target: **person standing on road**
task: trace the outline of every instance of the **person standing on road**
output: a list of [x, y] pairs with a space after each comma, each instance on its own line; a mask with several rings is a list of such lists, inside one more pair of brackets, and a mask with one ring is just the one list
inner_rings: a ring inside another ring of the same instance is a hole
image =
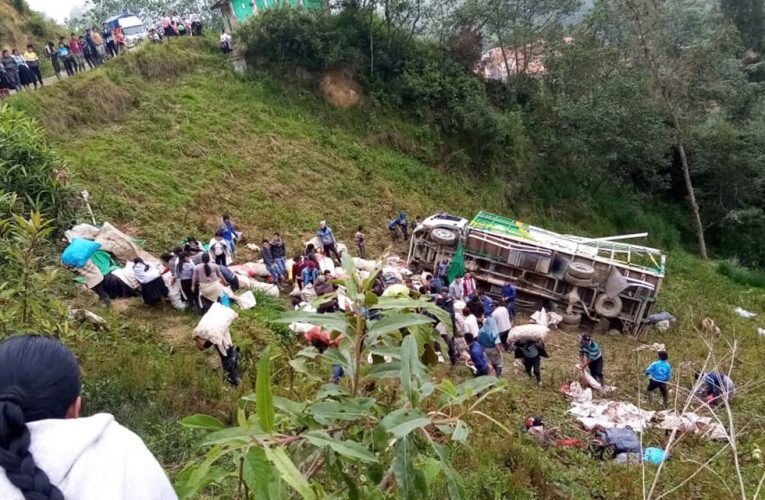
[[12, 88], [18, 92], [21, 90], [21, 85], [19, 77], [18, 65], [8, 50], [2, 50], [2, 56], [0, 59]]
[[319, 229], [317, 231], [317, 236], [322, 247], [323, 245], [324, 255], [331, 258], [332, 258], [333, 253], [336, 258], [338, 263], [341, 262], [341, 258], [338, 252], [336, 242], [333, 231], [326, 223], [326, 221], [322, 220], [319, 225]]
[[478, 341], [485, 350], [487, 358], [494, 369], [497, 377], [501, 377], [503, 365], [503, 357], [500, 337], [496, 322], [490, 317], [484, 317], [483, 322], [479, 330]]
[[594, 379], [604, 386], [603, 366], [603, 356], [599, 344], [591, 338], [588, 334], [582, 334], [580, 338], [580, 345], [579, 352], [580, 360], [579, 369], [589, 368], [590, 373]]
[[72, 65], [72, 57], [70, 51], [64, 42], [63, 43], [63, 36], [58, 47], [57, 52], [59, 60], [63, 62], [65, 70], [68, 76], [73, 76], [74, 72]]
[[200, 15], [196, 12], [192, 12], [188, 17], [190, 23], [191, 29], [191, 36], [202, 36], [202, 24]]
[[80, 35], [79, 40], [83, 48], [83, 56], [85, 61], [90, 69], [94, 69], [97, 65], [95, 61], [95, 53], [93, 47]]
[[28, 44], [26, 52], [24, 53], [24, 57], [33, 76], [34, 87], [37, 88], [38, 82], [42, 88], [43, 82], [41, 72], [39, 56], [35, 52], [33, 44]]
[[50, 60], [56, 76], [58, 80], [61, 80], [61, 68], [59, 56], [53, 42], [48, 42], [48, 43], [44, 50], [45, 54]]
[[24, 58], [19, 52], [18, 49], [13, 49], [12, 53], [12, 57], [17, 65], [19, 77], [19, 81], [22, 87], [28, 90], [30, 84], [34, 83], [36, 89], [36, 81], [34, 80], [34, 76]]
[[73, 67], [76, 72], [85, 70], [85, 66], [84, 49], [79, 38], [72, 32], [70, 35], [69, 45], [71, 52], [73, 60]]
[[92, 41], [96, 51], [96, 59], [100, 65], [102, 63], [106, 61], [106, 55], [105, 42], [101, 33], [96, 26], [93, 26], [90, 32]]
[[112, 31], [108, 27], [105, 23], [102, 26], [102, 35], [106, 49], [106, 52], [110, 58], [116, 56], [116, 48]]

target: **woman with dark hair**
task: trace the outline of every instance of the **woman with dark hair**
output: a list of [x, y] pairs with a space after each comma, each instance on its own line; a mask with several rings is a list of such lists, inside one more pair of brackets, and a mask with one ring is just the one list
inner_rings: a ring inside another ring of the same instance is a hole
[[60, 342], [52, 338], [39, 336], [17, 336], [0, 343], [0, 498], [7, 500], [67, 499], [72, 500], [99, 498], [121, 500], [136, 498], [152, 500], [168, 500], [177, 498], [162, 468], [138, 436], [115, 422], [113, 415], [101, 414], [80, 418], [81, 398], [81, 381], [78, 363], [74, 355]]
[[188, 253], [181, 251], [178, 255], [178, 260], [175, 273], [180, 282], [182, 292], [184, 301], [193, 303], [196, 297], [193, 291], [192, 283], [195, 266], [192, 262]]
[[159, 269], [146, 263], [139, 257], [134, 260], [134, 272], [136, 279], [141, 284], [141, 291], [144, 302], [148, 305], [153, 305], [160, 301], [170, 293], [161, 275]]
[[192, 278], [192, 290], [197, 292], [199, 299], [199, 308], [204, 312], [209, 308], [209, 304], [203, 304], [203, 298], [212, 303], [216, 302], [221, 298], [224, 293], [231, 299], [234, 299], [234, 292], [228, 287], [228, 283], [225, 278], [221, 273], [218, 265], [210, 262], [210, 256], [208, 252], [202, 255], [202, 263], [195, 266]]

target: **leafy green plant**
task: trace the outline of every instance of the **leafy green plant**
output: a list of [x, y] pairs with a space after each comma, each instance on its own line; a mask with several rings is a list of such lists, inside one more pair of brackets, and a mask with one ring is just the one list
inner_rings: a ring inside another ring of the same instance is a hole
[[288, 362], [292, 369], [304, 375], [305, 384], [312, 384], [322, 364], [343, 368], [345, 384], [322, 384], [313, 396], [300, 401], [274, 395], [273, 364], [281, 357], [269, 346], [258, 362], [255, 394], [243, 397], [236, 409], [236, 425], [229, 428], [218, 418], [198, 414], [181, 421], [184, 426], [210, 431], [200, 444], [205, 453], [186, 465], [175, 481], [180, 498], [192, 498], [204, 488], [212, 485], [240, 498], [286, 498], [292, 491], [307, 499], [340, 494], [353, 498], [379, 498], [394, 491], [401, 498], [412, 498], [425, 493], [433, 482], [443, 478], [450, 498], [464, 497], [462, 480], [450, 463], [450, 447], [468, 442], [470, 419], [481, 418], [503, 426], [479, 409], [483, 401], [504, 389], [506, 383], [493, 377], [478, 377], [457, 385], [448, 380], [436, 381], [420, 358], [441, 338], [433, 331], [434, 320], [451, 324], [448, 314], [426, 299], [378, 297], [371, 291], [379, 270], [364, 279], [358, 277], [351, 258], [345, 253], [342, 266], [347, 278], [337, 281], [351, 305], [348, 312], [322, 314], [299, 311], [284, 313], [277, 323], [307, 322], [331, 331], [337, 345], [320, 352], [308, 347]]
[[[62, 162], [46, 141], [42, 130], [35, 121], [22, 111], [3, 105], [0, 108], [0, 191], [16, 196], [19, 207], [17, 213], [39, 212], [45, 218], [52, 219], [57, 228], [68, 224], [73, 218], [73, 191], [61, 181], [66, 177]], [[8, 216], [8, 211], [0, 216]]]
[[45, 265], [48, 252], [49, 239], [55, 228], [51, 220], [43, 218], [39, 212], [32, 212], [28, 218], [15, 215], [0, 221], [0, 261], [4, 270], [3, 279], [0, 283], [0, 321], [4, 335], [31, 331], [64, 335], [69, 333], [68, 313], [65, 305], [54, 296], [57, 271]]

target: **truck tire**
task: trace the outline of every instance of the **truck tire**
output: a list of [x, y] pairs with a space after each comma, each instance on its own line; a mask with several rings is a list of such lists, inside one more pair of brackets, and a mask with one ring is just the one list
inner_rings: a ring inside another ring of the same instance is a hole
[[580, 324], [582, 319], [582, 314], [577, 312], [569, 314], [570, 313], [563, 313], [561, 322], [566, 325], [571, 326], [576, 326]]
[[437, 227], [432, 229], [430, 233], [430, 238], [435, 242], [442, 245], [449, 246], [456, 246], [459, 240], [458, 234], [453, 230], [448, 228], [442, 227]]
[[596, 298], [594, 305], [595, 312], [599, 315], [606, 318], [613, 318], [617, 316], [621, 313], [623, 306], [622, 301], [618, 296], [613, 298], [604, 293]]
[[592, 279], [595, 273], [594, 268], [590, 265], [579, 262], [571, 262], [568, 267], [566, 272], [571, 276], [576, 278], [585, 279]]
[[593, 283], [591, 278], [581, 278], [573, 276], [567, 272], [564, 276], [564, 281], [570, 284], [575, 286], [586, 287], [592, 287]]

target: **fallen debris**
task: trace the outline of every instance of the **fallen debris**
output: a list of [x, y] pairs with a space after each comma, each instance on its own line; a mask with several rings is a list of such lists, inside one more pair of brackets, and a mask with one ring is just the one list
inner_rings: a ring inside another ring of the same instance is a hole
[[643, 344], [636, 348], [635, 351], [648, 350], [656, 352], [659, 352], [666, 351], [665, 344], [661, 343], [655, 343], [651, 344]]
[[740, 307], [736, 307], [733, 311], [741, 317], [747, 319], [751, 319], [757, 316], [757, 314], [753, 312], [744, 309]]
[[637, 432], [653, 427], [697, 434], [712, 440], [721, 440], [727, 438], [724, 428], [711, 417], [700, 416], [693, 412], [679, 413], [673, 410], [655, 411], [644, 410], [631, 403], [608, 400], [593, 400], [591, 389], [584, 389], [577, 381], [570, 384], [562, 387], [561, 391], [573, 398], [569, 412], [575, 416], [585, 429], [591, 430], [598, 426], [605, 428], [630, 428]]
[[75, 320], [83, 322], [87, 322], [97, 327], [97, 329], [108, 329], [108, 323], [103, 317], [99, 316], [92, 312], [85, 309], [69, 309], [69, 317], [73, 320]]

